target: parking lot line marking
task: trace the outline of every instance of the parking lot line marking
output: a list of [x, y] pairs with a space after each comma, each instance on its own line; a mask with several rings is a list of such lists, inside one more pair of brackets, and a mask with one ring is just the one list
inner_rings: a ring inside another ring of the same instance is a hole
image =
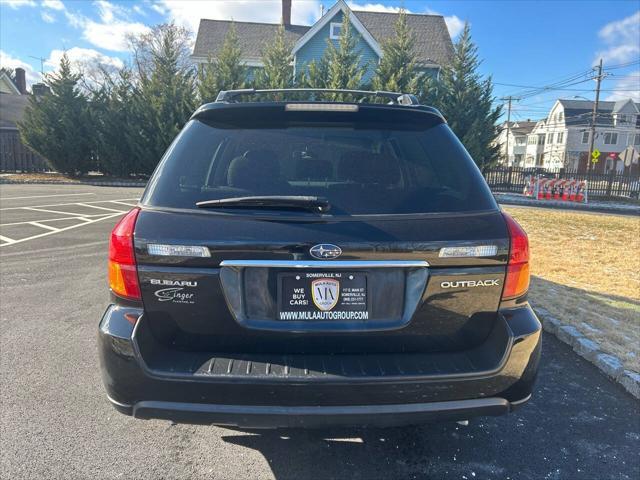
[[0, 236], [0, 240], [7, 242], [0, 244], [0, 247], [12, 245], [47, 236], [66, 231], [90, 224], [98, 222], [102, 220], [116, 217], [122, 215], [122, 213], [116, 213], [112, 214], [108, 214], [99, 218], [91, 219], [86, 223], [77, 224], [63, 228], [59, 229], [56, 232], [52, 231], [48, 231], [44, 233], [16, 240], [5, 237]]
[[42, 195], [29, 196], [11, 197], [5, 197], [0, 199], [3, 200], [10, 200], [25, 199], [40, 198], [44, 198], [64, 196], [78, 196], [93, 195], [97, 195], [94, 193], [74, 193], [72, 194], [64, 194]]
[[5, 243], [0, 244], [0, 246], [2, 246], [12, 244], [16, 242], [16, 240], [0, 235], [0, 241], [5, 242]]
[[[76, 217], [80, 216], [80, 214], [74, 212], [46, 209], [35, 207], [21, 207], [22, 209], [40, 212], [53, 213]], [[82, 216], [86, 217], [90, 217], [108, 215], [108, 212], [103, 214], [96, 214], [82, 215]], [[76, 204], [66, 204], [69, 206], [74, 205], [78, 205]], [[127, 213], [125, 212], [117, 212], [120, 213]]]
[[[15, 210], [27, 208], [33, 208], [52, 207], [72, 205], [78, 205], [74, 202], [66, 202], [68, 203], [63, 203], [40, 205], [16, 207], [10, 207], [0, 208], [0, 211]], [[110, 202], [110, 200], [100, 200], [96, 201], [83, 202], [87, 204], [99, 203], [103, 203]], [[116, 199], [119, 201], [138, 201], [138, 198], [127, 198], [125, 199]]]
[[121, 201], [117, 201], [113, 200], [108, 202], [112, 203], [129, 206], [130, 207], [134, 207], [138, 204], [136, 203], [128, 203]]
[[82, 203], [77, 203], [76, 205], [102, 210], [107, 211], [122, 213], [126, 213], [126, 211], [118, 210], [104, 207], [100, 207], [100, 206]]
[[56, 232], [59, 232], [61, 229], [43, 224], [40, 223], [35, 221], [31, 221], [33, 222], [28, 222], [28, 224], [38, 227]]
[[[83, 216], [79, 216], [75, 215], [75, 216], [64, 217], [44, 219], [40, 219], [36, 222], [52, 222], [68, 220], [80, 220], [86, 222], [90, 220]], [[19, 225], [23, 225], [31, 223], [31, 221], [24, 221], [20, 222], [16, 222], [6, 223], [0, 224], [0, 227], [14, 226]], [[96, 216], [103, 216], [108, 214], [97, 214]]]

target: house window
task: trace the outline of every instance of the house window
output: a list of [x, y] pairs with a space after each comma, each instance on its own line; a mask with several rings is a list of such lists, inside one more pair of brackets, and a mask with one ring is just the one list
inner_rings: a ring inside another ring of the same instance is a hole
[[525, 143], [525, 137], [521, 136], [517, 136], [519, 137], [516, 137], [516, 145], [524, 145]]
[[585, 144], [589, 143], [589, 139], [590, 133], [589, 131], [584, 131], [582, 134], [582, 143]]
[[640, 134], [635, 134], [634, 145], [639, 146], [640, 144]]
[[618, 125], [633, 125], [634, 115], [617, 114], [616, 113], [615, 120], [615, 124]]
[[563, 143], [564, 132], [557, 132], [556, 137], [556, 143], [560, 144]]
[[340, 38], [342, 23], [335, 22], [331, 22], [333, 23], [330, 23], [330, 38], [336, 40]]
[[618, 134], [615, 132], [606, 132], [604, 135], [604, 144], [607, 145], [613, 145], [617, 144]]
[[558, 120], [561, 121], [563, 120], [564, 116], [563, 112], [562, 111], [558, 113]]
[[546, 143], [548, 144], [552, 144], [553, 142], [553, 133], [548, 133], [546, 139]]

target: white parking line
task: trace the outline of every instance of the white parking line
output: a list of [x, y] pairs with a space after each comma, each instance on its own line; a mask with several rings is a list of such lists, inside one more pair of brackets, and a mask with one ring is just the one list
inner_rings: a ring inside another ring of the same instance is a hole
[[28, 224], [38, 227], [42, 228], [55, 232], [59, 232], [61, 229], [47, 225], [38, 222], [32, 221], [34, 222], [28, 222]]
[[[96, 205], [92, 205], [83, 203], [77, 203], [76, 205], [82, 206], [84, 207], [97, 209], [106, 211], [117, 212], [121, 212], [123, 211], [109, 208], [101, 207]], [[127, 212], [122, 212], [124, 213], [126, 213]]]
[[16, 240], [0, 235], [0, 241], [5, 242], [5, 243], [0, 244], [0, 246], [2, 246], [12, 244], [16, 242]]
[[[70, 216], [80, 216], [80, 214], [73, 212], [56, 210], [39, 208], [37, 207], [22, 207], [22, 209], [27, 210], [39, 212], [52, 213]], [[89, 215], [81, 215], [87, 217], [91, 217], [103, 215], [108, 215], [106, 214], [91, 214]], [[119, 213], [127, 213], [124, 211], [119, 211]], [[67, 206], [71, 206], [71, 204], [67, 204]]]
[[[43, 219], [39, 220], [35, 223], [63, 221], [68, 220], [78, 220], [86, 222], [90, 220], [84, 216], [80, 216], [74, 215], [74, 216]], [[23, 225], [27, 224], [34, 223], [33, 221], [23, 221], [21, 222], [16, 222], [6, 223], [0, 224], [0, 227], [14, 226], [19, 225]], [[92, 216], [99, 217], [109, 215], [105, 213], [106, 214], [96, 214]]]
[[90, 224], [98, 222], [102, 220], [116, 217], [122, 215], [122, 213], [117, 213], [115, 214], [108, 214], [100, 218], [90, 219], [85, 223], [78, 224], [59, 229], [56, 231], [48, 231], [44, 233], [16, 240], [5, 237], [0, 236], [0, 240], [8, 243], [0, 243], [0, 247], [11, 245], [24, 242], [35, 239], [66, 231]]
[[1, 200], [10, 200], [25, 199], [40, 198], [44, 198], [64, 196], [76, 196], [97, 195], [94, 193], [75, 193], [71, 194], [64, 194], [42, 195], [29, 196], [13, 197], [4, 197], [0, 199]]
[[[77, 205], [77, 203], [73, 203], [67, 202], [69, 203], [61, 203], [53, 204], [39, 205], [16, 207], [10, 207], [0, 208], [0, 211], [17, 210], [27, 208], [33, 208], [52, 207], [72, 205]], [[127, 199], [107, 200], [101, 200], [97, 201], [83, 202], [86, 204], [103, 203], [107, 203], [119, 201], [125, 201], [123, 202], [132, 201], [138, 201], [138, 198], [125, 198]]]

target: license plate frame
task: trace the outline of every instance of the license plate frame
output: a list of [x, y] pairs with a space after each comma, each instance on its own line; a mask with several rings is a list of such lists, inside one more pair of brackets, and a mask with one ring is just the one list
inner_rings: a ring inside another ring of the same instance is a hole
[[[370, 316], [370, 304], [368, 292], [368, 275], [364, 272], [340, 272], [296, 271], [296, 272], [280, 272], [277, 277], [277, 319], [284, 321], [331, 321], [368, 320]], [[337, 294], [336, 298], [332, 298], [332, 294]]]

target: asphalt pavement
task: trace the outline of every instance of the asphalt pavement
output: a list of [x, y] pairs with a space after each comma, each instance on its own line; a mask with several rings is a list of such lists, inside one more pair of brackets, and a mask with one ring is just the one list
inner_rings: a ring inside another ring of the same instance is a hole
[[640, 479], [640, 403], [565, 345], [545, 333], [541, 368], [536, 392], [530, 403], [509, 416], [471, 420], [469, 426], [446, 423], [404, 428], [250, 432], [213, 427], [173, 425], [167, 422], [135, 420], [116, 412], [106, 400], [100, 377], [96, 350], [97, 324], [108, 302], [106, 278], [107, 238], [113, 225], [141, 194], [141, 189], [50, 185], [1, 185], [0, 190], [0, 478], [7, 479], [333, 479], [595, 479]]

